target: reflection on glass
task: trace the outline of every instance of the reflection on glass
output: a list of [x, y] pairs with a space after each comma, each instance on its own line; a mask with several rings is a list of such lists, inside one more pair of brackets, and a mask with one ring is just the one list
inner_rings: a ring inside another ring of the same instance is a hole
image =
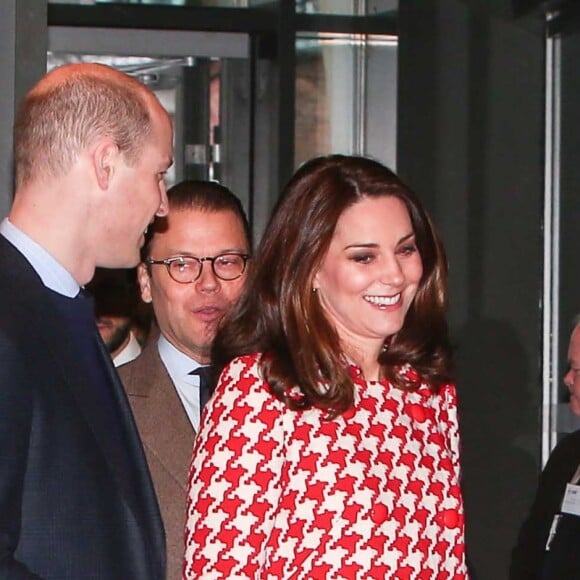
[[159, 5], [172, 6], [192, 6], [215, 7], [238, 8], [248, 7], [248, 0], [49, 0], [49, 3], [88, 5], [101, 4], [105, 3], [124, 4]]
[[[398, 5], [398, 0], [296, 0], [295, 8], [297, 13], [314, 14], [326, 14], [359, 16], [379, 14], [396, 10]], [[275, 4], [279, 2], [287, 2], [292, 0], [49, 0], [50, 3], [86, 5], [108, 3], [177, 6], [192, 6], [238, 8], [244, 8], [266, 4]]]
[[398, 8], [398, 0], [296, 0], [296, 12], [308, 14], [329, 14], [340, 15], [361, 16], [372, 15], [394, 11]]
[[379, 159], [394, 169], [396, 158], [396, 98], [397, 38], [388, 36], [320, 34], [300, 34], [297, 39], [296, 50], [296, 86], [295, 166], [320, 154], [337, 153], [370, 155]]

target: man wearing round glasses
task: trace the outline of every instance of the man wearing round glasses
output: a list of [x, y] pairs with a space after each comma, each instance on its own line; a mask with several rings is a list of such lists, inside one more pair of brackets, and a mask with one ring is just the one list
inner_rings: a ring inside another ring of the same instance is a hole
[[177, 282], [185, 284], [195, 282], [201, 275], [203, 270], [204, 262], [209, 262], [215, 276], [220, 279], [226, 281], [231, 281], [240, 278], [244, 273], [249, 255], [240, 253], [226, 253], [211, 257], [206, 257], [200, 258], [192, 256], [181, 256], [160, 260], [156, 260], [150, 257], [145, 259], [145, 264], [149, 266], [157, 264], [161, 264], [165, 265], [170, 276]]
[[169, 213], [167, 217], [157, 218], [150, 227], [142, 253], [142, 262], [137, 269], [142, 300], [152, 303], [159, 332], [153, 331], [142, 353], [136, 360], [119, 368], [138, 425], [156, 490], [166, 531], [169, 580], [181, 579], [181, 572], [187, 477], [195, 433], [198, 429], [202, 407], [205, 401], [203, 379], [198, 368], [209, 364], [211, 346], [222, 318], [241, 293], [246, 279], [250, 250], [249, 227], [241, 204], [237, 197], [226, 188], [216, 183], [200, 181], [185, 181], [168, 190]]

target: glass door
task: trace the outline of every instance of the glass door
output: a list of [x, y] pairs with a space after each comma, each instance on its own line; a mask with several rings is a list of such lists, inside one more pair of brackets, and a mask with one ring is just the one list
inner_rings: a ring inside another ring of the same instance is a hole
[[394, 168], [396, 160], [397, 71], [396, 0], [296, 2], [259, 0], [212, 2], [87, 2], [49, 2], [49, 66], [72, 60], [101, 60], [138, 77], [156, 91], [175, 121], [175, 165], [171, 182], [187, 178], [217, 179], [241, 197], [251, 222], [254, 239], [258, 240], [284, 184], [299, 164], [312, 156], [333, 153], [369, 154]]

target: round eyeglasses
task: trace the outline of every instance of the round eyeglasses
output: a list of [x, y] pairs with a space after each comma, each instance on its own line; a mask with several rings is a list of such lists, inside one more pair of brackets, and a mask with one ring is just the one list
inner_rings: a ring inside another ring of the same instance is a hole
[[174, 281], [184, 284], [196, 281], [201, 275], [204, 262], [210, 262], [214, 275], [218, 278], [225, 281], [231, 281], [240, 277], [244, 272], [246, 268], [247, 260], [251, 257], [247, 254], [233, 253], [226, 253], [211, 257], [198, 258], [193, 256], [178, 256], [169, 258], [162, 260], [156, 260], [149, 258], [145, 259], [146, 264], [151, 265], [160, 264], [165, 265], [170, 276]]

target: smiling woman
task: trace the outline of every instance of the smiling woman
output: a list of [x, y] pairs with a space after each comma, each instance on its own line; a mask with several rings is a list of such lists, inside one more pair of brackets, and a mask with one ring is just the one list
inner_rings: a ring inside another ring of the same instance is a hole
[[186, 537], [185, 577], [308, 578], [435, 577], [443, 572], [456, 579], [467, 578], [464, 549], [463, 505], [459, 483], [459, 446], [455, 390], [451, 382], [451, 362], [444, 315], [446, 264], [441, 246], [420, 201], [389, 169], [371, 159], [338, 155], [313, 159], [298, 170], [284, 191], [265, 232], [241, 299], [216, 337], [212, 356], [222, 373], [213, 396], [205, 410], [195, 447], [190, 479]]
[[338, 333], [344, 351], [349, 357], [360, 365], [367, 379], [378, 380], [380, 373], [379, 356], [385, 344], [385, 337], [390, 337], [402, 328], [406, 314], [414, 299], [422, 274], [422, 261], [416, 247], [408, 211], [400, 198], [388, 197], [364, 198], [344, 211], [339, 219], [327, 253], [314, 279], [314, 286], [325, 314]]

